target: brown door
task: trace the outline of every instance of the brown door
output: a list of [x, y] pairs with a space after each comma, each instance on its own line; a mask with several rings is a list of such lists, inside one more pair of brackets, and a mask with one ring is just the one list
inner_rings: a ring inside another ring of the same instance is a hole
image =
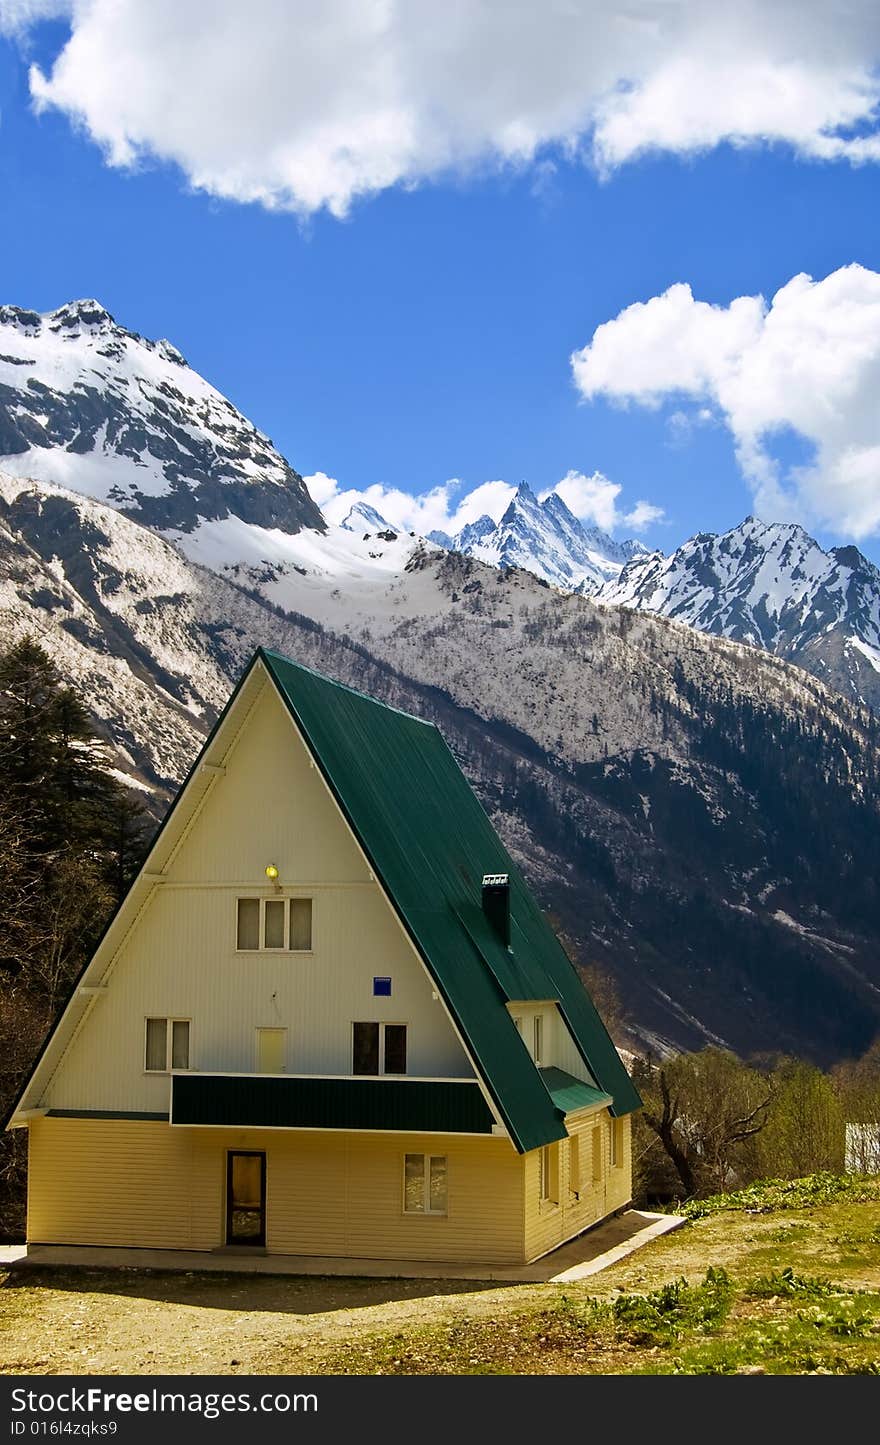
[[266, 1246], [266, 1153], [257, 1151], [227, 1151], [227, 1217], [226, 1240], [228, 1245]]

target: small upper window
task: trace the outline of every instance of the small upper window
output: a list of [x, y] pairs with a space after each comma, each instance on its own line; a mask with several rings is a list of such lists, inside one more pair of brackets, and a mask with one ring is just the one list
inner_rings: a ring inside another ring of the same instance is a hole
[[312, 898], [261, 898], [253, 897], [237, 899], [237, 925], [236, 946], [239, 951], [285, 951], [310, 952], [312, 948]]
[[407, 1066], [407, 1026], [400, 1024], [383, 1024], [373, 1021], [354, 1022], [352, 1033], [352, 1073], [358, 1075], [405, 1074]]
[[190, 1021], [185, 1020], [154, 1017], [146, 1019], [145, 1042], [145, 1070], [149, 1072], [164, 1072], [189, 1069], [190, 1041]]

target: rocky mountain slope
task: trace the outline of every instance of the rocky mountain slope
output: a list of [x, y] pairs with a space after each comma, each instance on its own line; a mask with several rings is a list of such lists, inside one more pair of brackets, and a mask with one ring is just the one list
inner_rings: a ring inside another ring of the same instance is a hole
[[249, 420], [192, 369], [168, 340], [150, 341], [118, 324], [96, 300], [79, 300], [44, 315], [9, 305], [0, 307], [0, 455], [7, 473], [52, 481], [111, 504], [154, 528], [188, 534], [203, 520], [238, 519], [240, 523], [296, 535], [302, 528], [324, 529], [324, 521], [300, 477]]
[[880, 1027], [880, 818], [877, 801], [880, 736], [870, 716], [779, 659], [661, 619], [559, 593], [523, 570], [501, 570], [409, 542], [405, 561], [357, 587], [320, 585], [317, 573], [286, 578], [288, 595], [299, 581], [299, 608], [268, 603], [249, 587], [192, 562], [175, 546], [100, 502], [7, 475], [0, 486], [0, 624], [6, 637], [35, 632], [67, 677], [83, 685], [123, 772], [163, 807], [255, 645], [266, 644], [439, 723], [506, 840], [582, 960], [598, 962], [615, 975], [638, 1037], [659, 1047], [720, 1039], [741, 1050], [790, 1048], [826, 1059], [861, 1050]]
[[634, 558], [597, 594], [601, 600], [667, 616], [708, 632], [760, 647], [801, 666], [855, 700], [880, 707], [880, 571], [853, 546], [823, 550], [799, 525], [766, 524], [751, 516], [723, 535], [701, 534], [684, 543], [669, 557], [657, 552]]
[[606, 582], [617, 578], [622, 568], [632, 559], [649, 555], [640, 542], [632, 540], [619, 543], [597, 528], [585, 528], [557, 492], [552, 492], [540, 502], [528, 484], [522, 482], [498, 523], [486, 515], [467, 525], [453, 537], [443, 532], [432, 532], [428, 539], [445, 548], [456, 551], [496, 567], [522, 567], [555, 586], [567, 591], [594, 592]]

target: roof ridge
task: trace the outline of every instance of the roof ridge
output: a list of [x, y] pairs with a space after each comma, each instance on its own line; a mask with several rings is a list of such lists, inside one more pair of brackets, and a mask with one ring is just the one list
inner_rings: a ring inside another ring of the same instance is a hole
[[261, 646], [257, 647], [257, 653], [265, 660], [274, 659], [316, 678], [320, 681], [369, 702], [375, 706], [421, 724], [439, 732], [436, 724], [424, 718], [376, 698], [363, 690], [341, 682], [314, 668], [308, 666], [272, 648]]

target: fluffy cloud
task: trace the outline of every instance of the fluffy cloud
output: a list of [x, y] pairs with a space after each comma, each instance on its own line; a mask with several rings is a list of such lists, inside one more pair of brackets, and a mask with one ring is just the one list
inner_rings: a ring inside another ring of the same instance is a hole
[[361, 502], [372, 507], [394, 527], [424, 535], [436, 530], [453, 533], [486, 513], [499, 521], [515, 491], [514, 487], [502, 481], [489, 481], [462, 495], [463, 484], [455, 478], [417, 495], [376, 483], [363, 489], [345, 488], [335, 479], [319, 472], [304, 478], [308, 490], [329, 521], [336, 524], [342, 522], [355, 504]]
[[[400, 489], [374, 484], [362, 490], [341, 487], [338, 481], [320, 472], [304, 477], [307, 488], [330, 522], [339, 524], [358, 501], [371, 506], [393, 526], [423, 535], [437, 530], [452, 535], [486, 514], [496, 522], [500, 521], [516, 490], [513, 485], [499, 480], [486, 482], [467, 492], [459, 479], [452, 479], [424, 493], [413, 495]], [[572, 470], [554, 487], [540, 494], [542, 500], [554, 490], [561, 495], [574, 514], [586, 523], [611, 531], [622, 526], [631, 531], [641, 531], [664, 516], [663, 509], [639, 500], [629, 512], [621, 512], [616, 503], [622, 488], [597, 472], [590, 476]]]
[[[439, 5], [433, 0], [179, 0], [67, 0], [71, 37], [50, 70], [31, 69], [31, 90], [38, 107], [57, 107], [83, 126], [116, 166], [150, 155], [178, 164], [194, 186], [220, 196], [308, 213], [324, 207], [341, 216], [356, 197], [473, 165], [529, 163], [548, 146], [583, 155], [605, 173], [649, 150], [690, 153], [721, 143], [783, 142], [807, 158], [880, 160], [875, 109], [880, 101], [880, 9], [873, 0], [831, 6], [824, 0], [740, 0], [736, 6], [703, 0], [577, 0], [541, 5], [532, 0], [497, 0]], [[8, 29], [62, 7], [65, 0], [0, 0]]]
[[[766, 303], [761, 296], [742, 296], [721, 307], [695, 299], [688, 285], [678, 284], [645, 303], [636, 303], [597, 329], [590, 343], [571, 357], [575, 382], [584, 397], [657, 407], [665, 400], [687, 398], [715, 409], [733, 434], [742, 469], [752, 486], [759, 511], [769, 517], [797, 516], [859, 538], [880, 530], [880, 274], [850, 264], [818, 282], [803, 273], [794, 277]], [[778, 441], [795, 432], [812, 453], [809, 463], [784, 466], [778, 459]]]
[[624, 526], [630, 531], [640, 532], [664, 517], [664, 510], [644, 500], [639, 500], [629, 512], [621, 512], [616, 502], [622, 488], [597, 471], [590, 475], [570, 470], [556, 486], [541, 494], [542, 501], [553, 491], [557, 492], [575, 516], [608, 532]]
[[70, 12], [70, 0], [0, 0], [0, 32], [18, 36], [24, 35], [31, 27], [43, 20], [66, 17]]

